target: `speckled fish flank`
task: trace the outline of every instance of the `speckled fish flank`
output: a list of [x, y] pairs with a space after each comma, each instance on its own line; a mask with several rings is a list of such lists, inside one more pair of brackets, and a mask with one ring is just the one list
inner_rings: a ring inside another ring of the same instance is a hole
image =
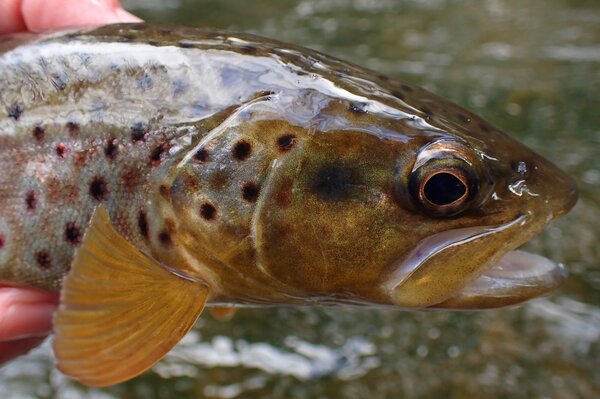
[[[309, 50], [245, 34], [151, 25], [114, 25], [92, 30], [43, 36], [21, 35], [0, 43], [0, 280], [63, 291], [55, 346], [62, 370], [91, 385], [106, 385], [132, 377], [161, 357], [158, 353], [122, 371], [112, 360], [130, 355], [112, 353], [105, 359], [77, 358], [90, 363], [71, 363], [73, 353], [91, 353], [83, 349], [107, 344], [83, 328], [82, 309], [99, 309], [107, 300], [124, 312], [112, 313], [112, 322], [124, 316], [125, 307], [164, 301], [164, 309], [178, 309], [188, 301], [194, 317], [173, 311], [166, 326], [191, 325], [207, 300], [211, 304], [345, 304], [405, 307], [486, 308], [512, 304], [549, 292], [565, 279], [564, 267], [539, 256], [512, 251], [574, 205], [577, 194], [572, 180], [556, 167], [471, 112], [418, 88]], [[159, 323], [154, 316], [142, 312], [137, 325]], [[161, 279], [169, 280], [171, 297], [156, 287]], [[146, 285], [129, 284], [129, 275], [144, 276]], [[160, 344], [166, 351], [177, 341], [170, 338]], [[95, 363], [119, 369], [99, 372]]]

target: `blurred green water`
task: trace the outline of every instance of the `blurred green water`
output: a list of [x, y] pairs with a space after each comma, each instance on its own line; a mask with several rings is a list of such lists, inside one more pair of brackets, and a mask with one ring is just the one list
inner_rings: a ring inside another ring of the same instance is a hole
[[528, 249], [568, 264], [573, 274], [566, 285], [556, 294], [513, 309], [476, 313], [414, 312], [338, 309], [246, 309], [226, 324], [204, 316], [193, 333], [150, 373], [130, 382], [104, 390], [88, 390], [66, 380], [54, 368], [47, 346], [0, 370], [0, 398], [433, 398], [600, 398], [600, 2], [594, 0], [398, 0], [259, 0], [248, 2], [229, 0], [125, 0], [125, 6], [147, 20], [247, 31], [314, 48], [425, 87], [471, 109], [554, 161], [578, 179], [581, 199], [574, 211], [527, 245]]

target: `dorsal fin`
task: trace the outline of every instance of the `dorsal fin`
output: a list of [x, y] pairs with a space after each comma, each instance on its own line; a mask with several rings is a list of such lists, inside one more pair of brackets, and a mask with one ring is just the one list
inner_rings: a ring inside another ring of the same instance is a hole
[[54, 320], [55, 331], [54, 346], [58, 368], [67, 375], [89, 386], [106, 386], [118, 383], [134, 377], [148, 369], [167, 353], [191, 329], [204, 307], [210, 289], [200, 280], [189, 279], [164, 267], [137, 249], [115, 230], [106, 211], [100, 207], [94, 214], [82, 244], [75, 257], [70, 271], [63, 282], [60, 306]]

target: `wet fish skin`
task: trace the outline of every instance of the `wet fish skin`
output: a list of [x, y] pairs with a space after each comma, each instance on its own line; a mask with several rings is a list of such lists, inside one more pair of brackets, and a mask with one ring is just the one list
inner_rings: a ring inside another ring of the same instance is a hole
[[[216, 303], [337, 303], [427, 306], [441, 303], [474, 279], [490, 264], [543, 229], [551, 219], [571, 209], [576, 197], [573, 181], [554, 166], [475, 115], [420, 88], [392, 80], [315, 52], [243, 34], [149, 25], [114, 25], [85, 32], [21, 38], [18, 46], [4, 42], [0, 64], [0, 168], [8, 172], [0, 175], [0, 279], [56, 290], [69, 267], [96, 206], [104, 206], [117, 230], [140, 250], [164, 264], [209, 282], [210, 300]], [[426, 148], [437, 143], [444, 148], [442, 157], [462, 157], [472, 167], [476, 182], [467, 208], [445, 218], [420, 205], [408, 189], [415, 163]], [[429, 237], [456, 229], [511, 225], [485, 237], [436, 254], [398, 286], [391, 288], [385, 284], [415, 247]], [[495, 306], [513, 303], [500, 300]]]

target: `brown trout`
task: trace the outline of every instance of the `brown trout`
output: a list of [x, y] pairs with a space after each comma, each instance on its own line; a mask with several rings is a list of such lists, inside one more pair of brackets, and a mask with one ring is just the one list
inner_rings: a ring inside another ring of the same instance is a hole
[[15, 36], [0, 43], [0, 280], [61, 291], [61, 304], [55, 320], [54, 348], [60, 370], [90, 386], [110, 385], [138, 375], [162, 357], [192, 326], [207, 303], [217, 306], [276, 304], [321, 305], [343, 304], [420, 308], [479, 309], [510, 305], [551, 291], [565, 279], [565, 267], [536, 255], [514, 250], [575, 204], [577, 194], [573, 180], [555, 166], [472, 113], [421, 88], [403, 83], [313, 51], [246, 34], [146, 25], [114, 25], [81, 32]]

